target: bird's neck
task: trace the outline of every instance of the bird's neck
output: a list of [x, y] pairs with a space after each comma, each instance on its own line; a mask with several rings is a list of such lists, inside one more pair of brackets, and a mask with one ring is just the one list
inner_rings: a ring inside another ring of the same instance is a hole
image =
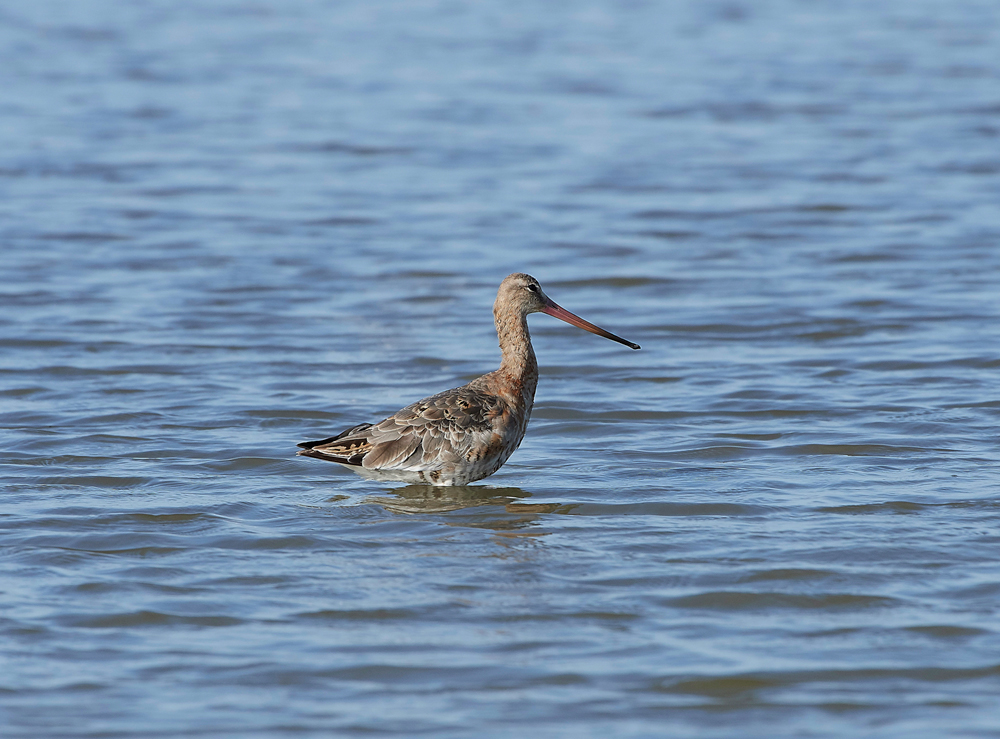
[[538, 373], [537, 361], [532, 347], [525, 314], [516, 313], [503, 313], [495, 311], [495, 320], [502, 357], [501, 365], [497, 372], [509, 386], [512, 393], [530, 408], [532, 404]]

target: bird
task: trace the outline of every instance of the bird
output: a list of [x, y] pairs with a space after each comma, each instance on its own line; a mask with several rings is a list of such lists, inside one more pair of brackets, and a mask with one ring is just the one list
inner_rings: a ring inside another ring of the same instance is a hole
[[408, 405], [380, 422], [359, 424], [326, 439], [299, 443], [299, 455], [334, 462], [368, 479], [434, 486], [463, 486], [492, 475], [509, 459], [524, 437], [532, 409], [539, 371], [528, 330], [527, 315], [540, 312], [636, 350], [640, 347], [573, 314], [550, 299], [533, 276], [513, 272], [500, 283], [493, 311], [502, 357], [499, 368], [460, 387], [441, 392]]

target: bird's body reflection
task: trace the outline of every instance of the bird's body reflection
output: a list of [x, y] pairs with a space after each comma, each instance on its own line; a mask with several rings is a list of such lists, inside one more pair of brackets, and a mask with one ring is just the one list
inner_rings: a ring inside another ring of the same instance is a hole
[[523, 502], [532, 495], [523, 489], [515, 487], [469, 486], [453, 486], [409, 485], [391, 491], [392, 496], [382, 495], [367, 498], [368, 502], [375, 503], [392, 512], [408, 514], [429, 513], [443, 513], [472, 508], [493, 506], [502, 507], [507, 513], [524, 514], [549, 513], [559, 508], [559, 504], [535, 504]]

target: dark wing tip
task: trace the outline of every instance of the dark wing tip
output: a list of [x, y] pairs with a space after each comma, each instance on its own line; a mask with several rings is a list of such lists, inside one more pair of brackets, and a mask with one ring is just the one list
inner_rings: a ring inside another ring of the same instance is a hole
[[308, 448], [298, 452], [296, 456], [305, 456], [328, 461], [357, 466], [361, 466], [365, 455], [363, 453], [346, 456], [325, 453], [314, 449]]
[[369, 428], [373, 424], [363, 423], [348, 429], [336, 435], [315, 441], [300, 442], [296, 446], [306, 449], [311, 449], [318, 446], [322, 446], [344, 438]]

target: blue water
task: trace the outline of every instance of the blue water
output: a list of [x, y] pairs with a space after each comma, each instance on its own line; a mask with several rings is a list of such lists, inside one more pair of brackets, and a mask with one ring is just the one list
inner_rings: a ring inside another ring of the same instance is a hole
[[[0, 6], [0, 522], [0, 733], [5, 737], [929, 737], [1000, 737], [1000, 442], [1000, 14], [995, 3], [964, 0], [505, 3], [391, 2], [41, 2]], [[496, 368], [498, 354], [490, 309], [498, 283], [510, 271], [531, 272], [563, 306], [643, 346], [637, 353], [541, 315], [530, 320], [542, 375], [524, 444], [497, 475], [468, 488], [391, 487], [294, 454], [296, 442], [330, 435]]]

